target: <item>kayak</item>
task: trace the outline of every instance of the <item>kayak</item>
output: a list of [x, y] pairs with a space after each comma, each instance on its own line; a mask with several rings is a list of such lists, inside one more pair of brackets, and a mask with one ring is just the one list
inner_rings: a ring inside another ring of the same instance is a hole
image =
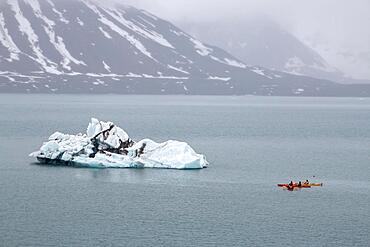
[[[319, 186], [323, 186], [323, 183], [309, 183], [308, 185], [302, 184], [301, 188], [302, 187], [307, 188]], [[290, 185], [288, 184], [278, 184], [279, 187], [287, 187]], [[298, 187], [298, 183], [294, 183], [293, 186], [294, 187]]]
[[308, 188], [306, 187], [284, 187], [286, 186], [282, 187], [284, 190], [295, 191], [295, 190], [299, 190], [303, 188]]
[[311, 188], [311, 186], [307, 185], [298, 186], [298, 185], [289, 186], [287, 185], [283, 185], [285, 186], [280, 186], [289, 190], [290, 189], [294, 189], [307, 188]]

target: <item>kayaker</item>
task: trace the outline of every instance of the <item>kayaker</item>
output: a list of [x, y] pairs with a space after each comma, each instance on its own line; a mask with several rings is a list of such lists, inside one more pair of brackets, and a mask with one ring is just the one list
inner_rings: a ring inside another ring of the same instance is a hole
[[301, 181], [299, 181], [298, 186], [298, 187], [302, 187], [302, 185]]
[[304, 183], [304, 185], [309, 185], [309, 180], [306, 180]]
[[287, 189], [292, 190], [294, 189], [294, 185], [293, 181], [290, 181], [290, 182], [287, 187]]

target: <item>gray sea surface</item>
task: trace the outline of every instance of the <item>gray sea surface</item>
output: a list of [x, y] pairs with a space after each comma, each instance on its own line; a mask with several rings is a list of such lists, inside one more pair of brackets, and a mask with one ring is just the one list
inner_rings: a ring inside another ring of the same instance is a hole
[[[316, 246], [370, 246], [370, 99], [352, 98], [324, 98], [180, 96], [63, 95], [16, 95], [0, 94], [0, 246]], [[39, 165], [27, 154], [37, 150], [53, 132], [75, 133], [84, 132], [91, 117], [114, 122], [126, 130], [133, 139], [150, 138], [156, 141], [176, 139], [188, 142], [197, 152], [205, 154], [210, 163], [209, 168], [201, 170], [115, 169], [90, 169]], [[323, 182], [325, 186], [291, 192], [279, 188], [275, 184], [307, 179], [316, 182]]]

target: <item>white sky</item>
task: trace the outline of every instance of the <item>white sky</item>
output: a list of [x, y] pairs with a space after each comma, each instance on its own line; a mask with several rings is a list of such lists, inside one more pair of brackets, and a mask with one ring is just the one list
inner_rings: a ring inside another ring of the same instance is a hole
[[169, 20], [175, 23], [179, 23], [184, 20], [191, 20], [195, 22], [225, 21], [237, 19], [241, 21], [251, 16], [267, 16], [295, 34], [300, 39], [314, 47], [333, 65], [359, 78], [366, 78], [370, 79], [370, 0], [114, 0], [147, 10], [157, 15], [162, 18]]

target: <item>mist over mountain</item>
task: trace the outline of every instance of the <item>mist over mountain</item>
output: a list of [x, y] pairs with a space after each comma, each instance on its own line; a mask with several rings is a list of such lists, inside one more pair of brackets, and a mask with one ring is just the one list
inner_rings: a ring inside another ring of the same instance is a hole
[[[302, 43], [309, 47], [325, 59], [328, 64], [342, 72], [341, 80], [342, 83], [355, 82], [370, 82], [370, 29], [365, 27], [370, 21], [370, 1], [366, 0], [347, 1], [327, 0], [303, 0], [299, 1], [293, 0], [278, 1], [274, 0], [232, 0], [224, 1], [204, 0], [200, 1], [196, 0], [123, 0], [136, 6], [150, 11], [155, 14], [167, 19], [188, 31], [187, 27], [181, 24], [186, 23], [193, 23], [200, 25], [207, 23], [209, 29], [220, 29], [220, 34], [227, 33], [231, 30], [237, 30], [241, 32], [247, 27], [255, 25], [257, 28], [264, 24], [266, 20], [270, 20], [281, 29], [291, 34]], [[240, 34], [238, 38], [246, 38]], [[351, 78], [358, 79], [351, 82]]]
[[67, 1], [49, 0], [42, 1], [34, 0], [8, 0], [2, 2], [0, 16], [0, 92], [59, 93], [109, 93], [132, 94], [227, 94], [330, 96], [363, 96], [370, 95], [369, 87], [362, 85], [346, 86], [327, 81], [304, 76], [299, 76], [247, 64], [220, 48], [208, 45], [195, 38], [168, 22], [146, 11], [125, 5], [109, 5], [100, 2], [85, 0], [71, 0]]
[[280, 26], [275, 22], [265, 17], [257, 17], [253, 17], [240, 20], [222, 22], [217, 24], [217, 28], [213, 28], [216, 24], [213, 22], [194, 22], [180, 21], [179, 25], [186, 30], [199, 39], [222, 48], [235, 56], [247, 64], [254, 65], [259, 65], [271, 69], [298, 75], [303, 75], [330, 80], [341, 83], [370, 83], [370, 81], [362, 80], [357, 80], [343, 74], [343, 72], [331, 65], [316, 51], [301, 41], [291, 33]]

